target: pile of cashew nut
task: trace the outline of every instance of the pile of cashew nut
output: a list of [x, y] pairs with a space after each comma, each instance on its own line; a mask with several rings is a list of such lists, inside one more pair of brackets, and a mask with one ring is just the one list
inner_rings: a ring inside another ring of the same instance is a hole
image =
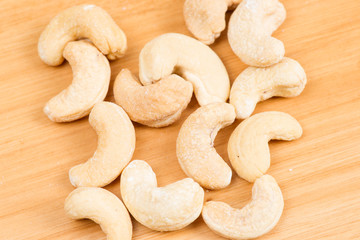
[[[108, 91], [111, 76], [109, 60], [114, 60], [123, 56], [127, 48], [126, 36], [107, 12], [98, 6], [85, 4], [66, 9], [53, 18], [42, 33], [38, 43], [38, 55], [47, 65], [56, 66], [67, 60], [73, 70], [73, 80], [71, 85], [47, 102], [43, 110], [50, 120], [57, 122], [70, 122], [89, 115], [89, 122], [98, 135], [98, 146], [92, 157], [84, 163], [72, 167], [69, 171], [70, 182], [76, 189], [65, 199], [65, 210], [68, 216], [74, 219], [89, 218], [99, 224], [109, 239], [132, 239], [132, 224], [129, 212], [140, 224], [157, 231], [173, 231], [186, 227], [201, 215], [208, 227], [216, 233], [229, 239], [252, 239], [267, 233], [279, 222], [284, 206], [283, 195], [275, 179], [266, 173], [270, 166], [270, 155], [268, 143], [271, 139], [291, 141], [302, 137], [302, 128], [296, 119], [286, 113], [273, 111], [259, 113], [251, 116], [258, 102], [277, 96], [286, 97], [297, 97], [303, 90], [307, 81], [305, 71], [297, 61], [285, 56], [284, 44], [270, 35], [285, 21], [286, 12], [284, 6], [277, 0], [185, 0], [184, 7], [185, 24], [197, 39], [178, 33], [167, 33], [154, 38], [143, 47], [139, 56], [139, 79], [128, 69], [122, 69], [115, 79], [113, 90], [115, 103], [104, 101]], [[189, 116], [182, 125], [176, 141], [176, 153], [180, 166], [188, 177], [163, 187], [158, 187], [155, 173], [149, 164], [141, 160], [132, 160], [136, 142], [133, 121], [151, 127], [166, 127], [177, 121], [191, 100], [193, 91], [200, 107]], [[204, 189], [212, 190], [225, 188], [231, 183], [232, 169], [214, 149], [214, 140], [219, 130], [233, 124], [236, 119], [244, 119], [231, 134], [228, 143], [228, 154], [231, 165], [238, 176], [253, 184], [252, 199], [243, 209], [236, 209], [223, 202], [211, 201], [204, 203]], [[225, 14], [227, 10], [233, 10], [228, 29], [228, 40], [235, 54], [245, 63], [249, 65], [235, 80], [231, 88], [227, 70], [218, 55], [209, 47], [225, 28]], [[117, 196], [102, 188], [120, 176], [121, 201]]]

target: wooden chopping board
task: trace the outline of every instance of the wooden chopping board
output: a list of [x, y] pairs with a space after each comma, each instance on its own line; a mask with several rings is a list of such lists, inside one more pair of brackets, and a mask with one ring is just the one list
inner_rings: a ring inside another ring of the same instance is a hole
[[[283, 0], [287, 13], [287, 20], [273, 35], [284, 42], [287, 56], [295, 59], [301, 63], [308, 75], [308, 84], [302, 94], [295, 98], [273, 98], [257, 105], [255, 112], [274, 110], [288, 112], [302, 124], [304, 134], [302, 138], [291, 142], [275, 141], [270, 143], [272, 163], [268, 173], [275, 177], [283, 192], [285, 203], [284, 212], [277, 226], [269, 233], [258, 239], [274, 239], [301, 240], [326, 239], [346, 240], [360, 239], [360, 0]], [[74, 189], [68, 178], [68, 169], [87, 160], [96, 149], [97, 138], [86, 117], [73, 123], [61, 124], [53, 123], [42, 112], [43, 105], [53, 96], [69, 85], [72, 79], [72, 71], [67, 63], [57, 67], [50, 67], [41, 62], [37, 54], [37, 41], [41, 32], [52, 17], [62, 10], [86, 1], [70, 0], [47, 1], [43, 0], [1, 0], [0, 5], [0, 99], [0, 239], [107, 239], [98, 225], [89, 220], [74, 221], [65, 216], [63, 206], [66, 196]], [[128, 51], [124, 58], [110, 63], [112, 69], [111, 86], [106, 100], [113, 101], [112, 82], [122, 68], [128, 68], [138, 74], [138, 55], [145, 43], [162, 33], [175, 32], [190, 35], [184, 24], [182, 13], [183, 0], [138, 0], [106, 1], [87, 1], [96, 4], [107, 10], [128, 36]], [[186, 117], [199, 107], [194, 97], [180, 120], [168, 128], [154, 129], [135, 124], [137, 141], [134, 159], [146, 160], [157, 174], [159, 185], [163, 186], [186, 177], [176, 159], [175, 146], [177, 134]], [[150, 230], [133, 220], [134, 239], [223, 239], [209, 230], [200, 217], [194, 223], [182, 230], [168, 233], [161, 233]], [[230, 186], [224, 190], [206, 192], [206, 200], [220, 200], [240, 208], [250, 200], [252, 185], [241, 179], [234, 173]], [[221, 57], [233, 82], [237, 75], [246, 67], [230, 50], [225, 31], [211, 48]], [[226, 148], [229, 136], [240, 120], [220, 131], [214, 144], [218, 152], [228, 163]], [[105, 188], [120, 197], [119, 178]]]

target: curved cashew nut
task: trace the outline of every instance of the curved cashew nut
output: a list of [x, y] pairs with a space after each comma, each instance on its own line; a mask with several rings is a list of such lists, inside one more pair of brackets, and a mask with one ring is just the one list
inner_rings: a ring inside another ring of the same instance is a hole
[[121, 172], [131, 159], [135, 148], [135, 131], [132, 123], [123, 109], [115, 104], [108, 102], [102, 102], [95, 105], [90, 114], [89, 119], [90, 125], [94, 128], [98, 135], [98, 146], [93, 156], [87, 162], [75, 166], [70, 169], [69, 174], [70, 180], [73, 186], [77, 187], [82, 186], [92, 186], [101, 187], [110, 183], [119, 176]]
[[284, 203], [281, 190], [274, 178], [269, 175], [265, 175], [255, 181], [252, 190], [252, 198], [251, 202], [241, 209], [235, 209], [223, 202], [210, 201], [205, 204], [202, 212], [202, 216], [205, 222], [210, 229], [224, 237], [238, 240], [245, 239], [250, 239], [258, 237], [270, 231], [278, 222], [282, 214]]
[[73, 219], [79, 219], [88, 218], [99, 224], [101, 228], [107, 235], [107, 240], [131, 240], [132, 236], [132, 223], [128, 212], [119, 198], [110, 192], [102, 188], [86, 187], [80, 187], [71, 192], [65, 201], [65, 211], [68, 216]]
[[232, 15], [229, 22], [228, 39], [231, 47], [236, 55], [245, 63], [252, 66], [261, 67], [269, 66], [278, 62], [283, 58], [285, 51], [283, 43], [279, 40], [270, 36], [282, 23], [285, 19], [286, 15], [286, 11], [283, 5], [277, 0], [243, 0], [238, 6]]
[[198, 39], [205, 44], [209, 45], [213, 43], [215, 39], [219, 37], [221, 33], [225, 28], [226, 25], [225, 20], [225, 15], [228, 8], [232, 9], [238, 5], [241, 0], [186, 0], [184, 4], [184, 8], [183, 12], [186, 25], [190, 32]]
[[171, 75], [160, 81], [151, 85], [143, 86], [139, 83], [134, 75], [127, 69], [123, 69], [116, 78], [114, 85], [114, 95], [116, 103], [123, 107], [128, 114], [131, 120], [152, 127], [164, 127], [170, 125], [180, 118], [181, 113], [187, 106], [191, 99], [193, 90], [191, 83], [187, 82], [177, 75]]
[[66, 9], [53, 18], [42, 33], [39, 39], [38, 46], [38, 52], [41, 59], [49, 65], [55, 66], [60, 65], [63, 61], [62, 53], [66, 44], [71, 41], [86, 38], [90, 39], [99, 50], [111, 60], [113, 60], [123, 56], [127, 48], [127, 42], [125, 34], [117, 25], [108, 13], [100, 7], [93, 5], [84, 4]]
[[225, 102], [229, 96], [230, 86], [229, 78], [225, 67], [219, 57], [209, 47], [190, 37], [180, 34], [172, 33], [168, 33], [160, 36], [147, 43], [140, 53], [139, 62], [140, 71], [139, 76], [143, 85], [148, 85], [170, 75], [175, 72], [193, 84], [196, 98], [201, 106], [214, 102]]
[[273, 111], [256, 114], [240, 123], [231, 135], [228, 144], [228, 152], [229, 158], [233, 167], [239, 176], [250, 182], [252, 182], [263, 175], [267, 171], [270, 166], [270, 155], [268, 143], [271, 139], [282, 140], [286, 140], [288, 141], [300, 138], [302, 134], [302, 128], [295, 118], [286, 113]]
[[70, 122], [81, 118], [89, 114], [93, 106], [98, 102], [103, 101], [106, 96], [108, 90], [110, 79], [110, 68], [108, 60], [90, 43], [85, 41], [74, 41], [67, 44], [64, 50], [63, 55], [69, 63], [73, 72], [73, 80], [71, 85], [47, 102], [44, 108], [44, 113], [48, 116], [50, 120], [57, 122]]
[[219, 130], [233, 123], [235, 119], [235, 112], [232, 105], [225, 103], [213, 103], [199, 108], [188, 117], [181, 127], [176, 144], [176, 151], [179, 163], [186, 175], [192, 178], [202, 186], [208, 189], [218, 189], [223, 188], [230, 184], [232, 175], [231, 168], [228, 166], [217, 152], [213, 145], [214, 140]]
[[298, 62], [292, 59], [284, 57], [280, 62], [269, 67], [263, 68], [249, 67], [242, 72], [235, 80], [232, 86], [230, 96], [230, 103], [235, 107], [237, 118], [246, 118], [250, 116], [254, 110], [256, 105], [259, 101], [263, 101], [274, 96], [289, 97], [294, 97], [299, 95], [303, 90], [307, 81], [306, 75], [304, 70]]
[[204, 199], [204, 190], [195, 182], [189, 178], [184, 179], [168, 185], [164, 187], [157, 187], [157, 183], [156, 176], [149, 165], [144, 161], [138, 160], [134, 160], [125, 168], [121, 176], [121, 194], [124, 202], [127, 208], [133, 217], [142, 224], [151, 229], [159, 231], [174, 231], [185, 227], [194, 221], [200, 215]]

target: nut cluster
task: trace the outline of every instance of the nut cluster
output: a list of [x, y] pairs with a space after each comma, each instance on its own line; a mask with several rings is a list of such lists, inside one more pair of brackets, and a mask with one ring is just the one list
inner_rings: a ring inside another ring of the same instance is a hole
[[[275, 96], [288, 97], [298, 96], [303, 90], [307, 81], [305, 72], [298, 62], [285, 56], [284, 44], [270, 35], [285, 21], [286, 12], [284, 6], [277, 0], [184, 0], [184, 14], [186, 25], [198, 40], [182, 34], [168, 33], [158, 36], [145, 45], [139, 56], [139, 80], [127, 69], [121, 70], [114, 82], [114, 95], [116, 104], [103, 101], [108, 91], [110, 80], [110, 67], [108, 59], [113, 60], [124, 55], [127, 47], [125, 34], [104, 10], [94, 5], [80, 5], [65, 10], [53, 18], [40, 36], [38, 50], [41, 59], [49, 65], [56, 66], [67, 60], [72, 68], [74, 78], [71, 85], [47, 102], [44, 111], [50, 120], [57, 122], [70, 122], [89, 115], [89, 122], [98, 135], [98, 146], [93, 156], [85, 163], [72, 167], [69, 172], [70, 183], [77, 188], [65, 199], [65, 210], [68, 216], [74, 219], [89, 218], [100, 224], [108, 239], [132, 239], [132, 223], [129, 213], [144, 226], [157, 231], [172, 231], [184, 228], [198, 218], [200, 213], [210, 229], [222, 236], [233, 239], [252, 239], [269, 232], [278, 222], [282, 214], [284, 203], [282, 193], [275, 179], [266, 173], [270, 166], [270, 155], [268, 142], [273, 139], [290, 141], [302, 137], [302, 127], [290, 114], [272, 111], [252, 115], [257, 103]], [[158, 187], [155, 173], [145, 161], [132, 159], [135, 148], [135, 129], [131, 121], [152, 127], [166, 127], [178, 120], [190, 101], [193, 91], [200, 107], [187, 118], [181, 127], [176, 143], [176, 153], [180, 166], [188, 177], [163, 187]], [[214, 149], [214, 140], [219, 130], [232, 124], [236, 119], [244, 119], [231, 134], [228, 144], [228, 153], [231, 164], [238, 176], [254, 184], [252, 190], [252, 199], [243, 209], [236, 209], [223, 202], [211, 201], [204, 203], [204, 188], [211, 190], [226, 188], [231, 182], [232, 170]], [[230, 81], [225, 66], [215, 52], [205, 44], [212, 44], [225, 28], [225, 12], [235, 9], [229, 21], [228, 40], [233, 51], [242, 61], [250, 66], [237, 77], [230, 90]], [[121, 174], [120, 188], [123, 203], [117, 196], [102, 188], [116, 179]]]

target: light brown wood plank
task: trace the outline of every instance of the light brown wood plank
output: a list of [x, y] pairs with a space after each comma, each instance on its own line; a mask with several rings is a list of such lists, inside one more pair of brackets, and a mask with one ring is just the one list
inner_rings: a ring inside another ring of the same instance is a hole
[[[288, 0], [283, 2], [287, 10], [287, 20], [273, 35], [284, 42], [287, 56], [298, 60], [307, 72], [308, 84], [302, 94], [295, 98], [274, 98], [258, 104], [255, 112], [274, 110], [287, 112], [299, 120], [305, 132], [301, 139], [290, 142], [275, 141], [270, 143], [272, 163], [268, 173], [276, 178], [283, 192], [285, 203], [284, 213], [276, 227], [269, 233], [258, 239], [280, 239], [297, 240], [324, 239], [349, 240], [360, 239], [360, 4], [357, 0], [308, 0], [304, 1]], [[50, 122], [42, 111], [44, 104], [53, 96], [70, 84], [72, 76], [70, 66], [66, 63], [58, 67], [50, 67], [41, 62], [37, 54], [37, 41], [41, 32], [52, 17], [62, 10], [87, 1], [70, 0], [49, 1], [41, 0], [1, 0], [0, 5], [0, 166], [0, 239], [106, 239], [99, 226], [88, 220], [74, 221], [66, 217], [63, 208], [64, 199], [74, 189], [68, 179], [68, 170], [76, 164], [86, 161], [96, 149], [97, 137], [85, 118], [69, 124], [58, 124]], [[112, 84], [119, 71], [124, 67], [138, 73], [138, 55], [145, 43], [162, 33], [177, 32], [190, 35], [184, 24], [182, 13], [183, 0], [128, 0], [116, 1], [102, 0], [95, 3], [107, 10], [128, 36], [129, 47], [125, 58], [111, 62], [112, 81], [107, 100], [113, 101]], [[176, 159], [175, 147], [177, 134], [183, 122], [189, 114], [199, 107], [194, 97], [180, 120], [173, 125], [162, 129], [153, 129], [135, 124], [137, 141], [134, 159], [146, 160], [157, 173], [159, 185], [165, 185], [186, 177]], [[169, 233], [161, 233], [150, 230], [133, 220], [134, 230], [134, 239], [222, 239], [209, 230], [200, 217], [194, 223], [182, 230]], [[217, 191], [206, 191], [206, 200], [220, 200], [240, 208], [251, 199], [251, 185], [234, 174], [230, 187]], [[231, 52], [225, 31], [212, 47], [224, 62], [232, 82], [246, 66]], [[215, 142], [215, 146], [220, 155], [229, 163], [226, 149], [229, 135], [240, 122], [236, 120], [234, 124], [220, 131]], [[120, 197], [119, 178], [105, 188]]]

